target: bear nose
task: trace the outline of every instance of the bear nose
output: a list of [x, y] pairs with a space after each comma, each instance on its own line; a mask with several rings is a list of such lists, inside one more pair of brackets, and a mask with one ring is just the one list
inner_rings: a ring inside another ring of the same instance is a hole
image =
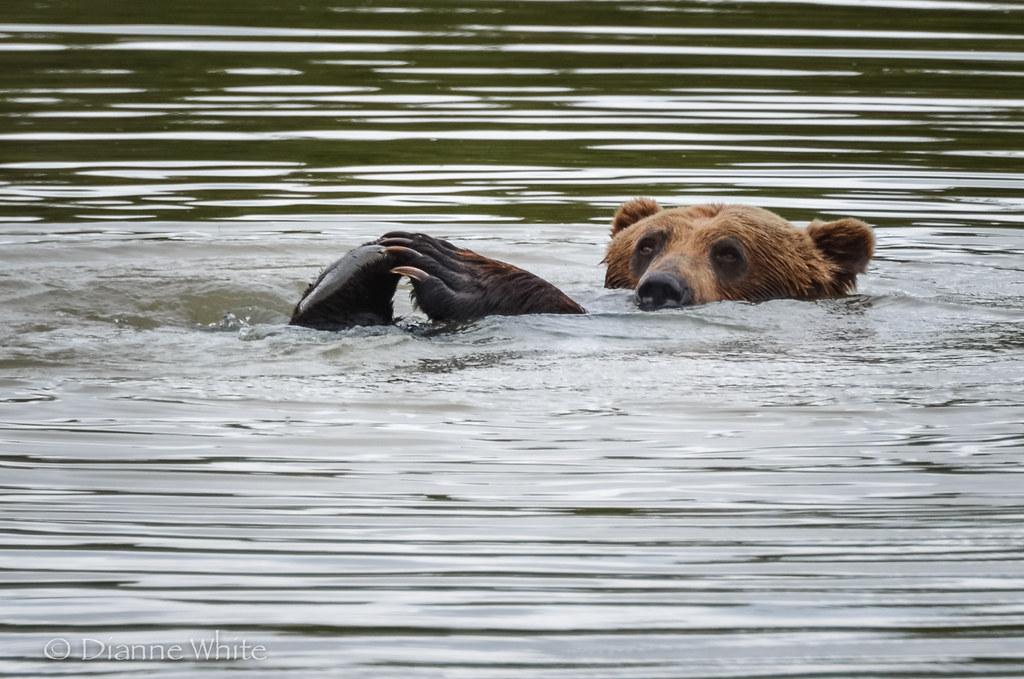
[[642, 310], [652, 310], [664, 307], [683, 306], [692, 303], [692, 292], [687, 284], [677, 276], [661, 272], [653, 272], [644, 277], [637, 288], [636, 295], [637, 302]]

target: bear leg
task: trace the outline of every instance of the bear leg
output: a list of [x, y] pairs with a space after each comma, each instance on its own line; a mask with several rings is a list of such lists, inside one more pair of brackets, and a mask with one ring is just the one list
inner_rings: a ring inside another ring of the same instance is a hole
[[412, 281], [414, 301], [420, 309], [435, 321], [465, 322], [491, 315], [515, 315], [545, 313], [572, 314], [586, 313], [584, 309], [554, 286], [533, 274], [501, 261], [491, 259], [427, 235], [404, 232], [390, 232], [378, 240], [394, 263], [391, 273], [407, 276]]
[[383, 246], [376, 244], [366, 244], [352, 250], [326, 268], [314, 283], [309, 286], [295, 307], [289, 324], [324, 330], [338, 330], [361, 325], [387, 325], [393, 322], [393, 298], [400, 276], [391, 272], [394, 264]]

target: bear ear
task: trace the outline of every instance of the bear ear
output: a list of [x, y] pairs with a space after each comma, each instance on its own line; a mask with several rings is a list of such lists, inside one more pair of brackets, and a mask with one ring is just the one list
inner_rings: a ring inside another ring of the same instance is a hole
[[874, 246], [874, 237], [870, 226], [858, 219], [845, 218], [836, 221], [828, 222], [813, 221], [807, 228], [807, 232], [816, 247], [836, 268], [837, 282], [850, 290], [854, 286], [857, 274], [864, 272], [873, 254]]
[[614, 237], [622, 230], [643, 219], [661, 211], [661, 207], [655, 200], [648, 198], [635, 198], [622, 204], [615, 214], [612, 221], [611, 236]]

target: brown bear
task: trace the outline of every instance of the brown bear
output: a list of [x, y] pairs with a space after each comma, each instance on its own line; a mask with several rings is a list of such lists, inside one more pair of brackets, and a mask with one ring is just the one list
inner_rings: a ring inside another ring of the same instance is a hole
[[[868, 224], [852, 218], [813, 223], [801, 230], [770, 211], [742, 205], [707, 204], [664, 210], [652, 199], [637, 198], [622, 205], [613, 218], [610, 243], [603, 262], [607, 265], [604, 287], [636, 289], [636, 301], [643, 310], [727, 300], [761, 301], [778, 298], [817, 299], [841, 296], [851, 292], [873, 253], [874, 237]], [[392, 298], [401, 275], [411, 279], [415, 304], [434, 321], [469, 321], [489, 315], [512, 315], [542, 313], [586, 313], [585, 309], [549, 283], [529, 272], [423, 234], [392, 232], [349, 253], [329, 267], [306, 291], [293, 312], [291, 324], [324, 329], [337, 329], [359, 325], [376, 325], [393, 323]]]

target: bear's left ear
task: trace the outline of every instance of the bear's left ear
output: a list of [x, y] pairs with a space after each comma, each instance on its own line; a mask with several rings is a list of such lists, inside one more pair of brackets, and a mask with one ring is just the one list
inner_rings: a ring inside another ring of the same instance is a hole
[[813, 221], [807, 228], [807, 232], [818, 250], [837, 267], [838, 282], [852, 290], [857, 274], [864, 272], [873, 254], [874, 246], [874, 237], [870, 226], [860, 220], [849, 218], [828, 222]]
[[613, 238], [622, 230], [647, 217], [660, 212], [662, 208], [655, 200], [648, 198], [634, 198], [621, 205], [615, 214], [612, 221], [611, 235]]

